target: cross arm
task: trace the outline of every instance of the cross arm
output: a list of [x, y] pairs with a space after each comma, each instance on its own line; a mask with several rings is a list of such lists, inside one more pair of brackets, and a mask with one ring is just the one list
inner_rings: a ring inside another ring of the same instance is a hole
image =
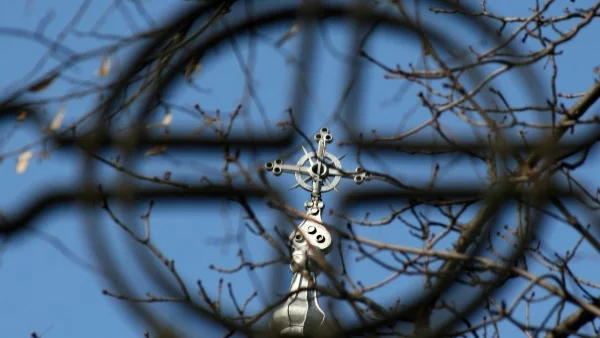
[[330, 167], [328, 170], [328, 174], [331, 176], [338, 176], [342, 178], [346, 178], [353, 179], [355, 183], [360, 184], [365, 181], [368, 181], [372, 179], [372, 174], [368, 172], [365, 172], [362, 168], [358, 167], [354, 172], [346, 172], [334, 167]]
[[265, 165], [266, 170], [271, 171], [278, 176], [284, 173], [298, 173], [306, 175], [310, 175], [310, 168], [302, 166], [294, 165], [289, 165], [283, 164], [283, 160], [277, 159], [272, 162], [267, 162]]

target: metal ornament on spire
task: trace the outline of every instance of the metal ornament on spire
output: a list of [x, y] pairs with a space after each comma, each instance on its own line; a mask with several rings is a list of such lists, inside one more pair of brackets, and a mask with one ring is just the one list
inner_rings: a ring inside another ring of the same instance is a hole
[[291, 188], [301, 187], [308, 191], [312, 192], [312, 196], [319, 196], [323, 192], [327, 192], [336, 188], [342, 178], [352, 178], [356, 184], [360, 184], [366, 180], [372, 179], [370, 173], [364, 172], [362, 168], [358, 168], [353, 172], [346, 172], [342, 171], [341, 160], [345, 155], [338, 158], [325, 150], [328, 144], [334, 140], [328, 128], [324, 127], [313, 137], [318, 143], [317, 151], [308, 152], [305, 147], [302, 147], [304, 154], [295, 165], [285, 165], [281, 159], [265, 163], [266, 170], [272, 171], [274, 175], [278, 176], [284, 173], [294, 173], [297, 183]]
[[326, 316], [318, 302], [317, 291], [311, 286], [316, 285], [316, 278], [319, 272], [319, 265], [315, 261], [316, 256], [323, 256], [331, 252], [333, 246], [331, 234], [323, 224], [322, 215], [324, 204], [321, 198], [321, 194], [336, 189], [342, 178], [351, 178], [357, 185], [371, 179], [371, 174], [359, 168], [352, 172], [344, 172], [340, 163], [343, 156], [339, 158], [326, 151], [326, 146], [333, 141], [333, 137], [330, 133], [328, 128], [324, 127], [313, 137], [319, 143], [316, 151], [309, 152], [303, 147], [304, 154], [295, 165], [285, 165], [281, 159], [265, 163], [265, 169], [278, 176], [284, 173], [293, 173], [297, 182], [292, 188], [301, 187], [311, 193], [311, 199], [304, 204], [307, 214], [305, 218], [289, 236], [292, 261], [290, 265], [293, 275], [288, 298], [285, 303], [274, 311], [270, 326], [275, 333], [281, 336], [319, 336], [319, 329], [326, 325]]

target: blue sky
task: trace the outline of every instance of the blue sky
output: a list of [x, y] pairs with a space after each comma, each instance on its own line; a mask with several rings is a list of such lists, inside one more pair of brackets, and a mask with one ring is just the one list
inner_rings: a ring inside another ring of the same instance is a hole
[[[27, 337], [32, 329], [46, 337], [141, 337], [146, 327], [128, 315], [121, 302], [100, 293], [109, 284], [99, 271], [87, 235], [90, 215], [73, 206], [61, 206], [37, 217], [31, 231], [0, 246], [0, 337]], [[177, 205], [156, 201], [151, 219], [153, 239], [165, 254], [174, 259], [191, 290], [196, 291], [195, 281], [201, 278], [210, 294], [216, 295], [219, 277], [233, 284], [238, 299], [246, 299], [254, 290], [258, 279], [264, 292], [251, 303], [250, 309], [257, 309], [275, 296], [271, 290], [284, 292], [291, 276], [286, 268], [222, 275], [208, 268], [211, 263], [229, 269], [239, 263], [236, 253], [241, 245], [256, 260], [270, 258], [273, 249], [244, 230], [241, 209], [229, 202], [215, 200], [208, 203], [188, 202]], [[219, 109], [227, 117], [239, 103], [244, 103], [241, 120], [256, 133], [274, 133], [276, 122], [287, 120], [286, 109], [290, 106], [296, 38], [279, 50], [272, 43], [287, 30], [285, 26], [261, 31], [257, 44], [254, 85], [267, 114], [268, 132], [256, 103], [244, 99], [245, 83], [238, 57], [248, 60], [247, 40], [242, 38], [233, 43], [225, 43], [193, 79], [199, 89], [182, 86], [167, 100], [173, 104], [171, 134], [196, 132], [202, 121], [175, 107], [192, 109], [196, 103], [209, 113]], [[49, 39], [54, 39], [79, 8], [80, 1], [63, 0], [50, 2], [0, 0], [0, 87], [4, 93], [29, 84], [64, 57], [58, 52], [43, 62], [48, 46], [9, 34], [8, 27], [35, 31], [41, 21], [47, 24], [40, 28]], [[25, 173], [17, 176], [15, 168], [20, 147], [43, 136], [33, 124], [14, 125], [5, 122], [0, 128], [2, 154], [11, 153], [0, 164], [1, 183], [0, 212], [12, 216], [35, 197], [56, 187], [77, 185], [82, 167], [83, 154], [54, 151], [44, 160], [35, 155]], [[363, 130], [376, 129], [382, 133], [407, 130], [429, 117], [419, 109], [415, 88], [398, 80], [384, 79], [382, 71], [369, 65], [365, 74], [362, 99], [357, 105]], [[303, 130], [310, 135], [324, 125], [330, 127], [335, 138], [342, 139], [341, 128], [332, 117], [344, 88], [345, 70], [343, 51], [348, 44], [345, 26], [331, 25], [322, 40], [331, 39], [332, 44], [320, 43], [315, 58], [314, 81], [306, 98], [308, 107]], [[149, 28], [190, 5], [180, 1], [148, 1], [145, 5], [153, 19], [149, 20], [128, 3], [129, 12], [112, 11], [102, 23], [97, 21], [113, 2], [93, 1], [75, 28], [64, 40], [64, 44], [79, 53], [106, 45], [107, 41], [85, 35], [94, 27], [104, 34], [129, 35]], [[436, 158], [416, 157], [380, 161], [368, 156], [374, 167], [388, 170], [401, 180], [417, 185], [430, 179], [434, 161], [443, 168], [439, 183], [461, 181], [476, 184], [485, 172], [469, 162], [440, 156]], [[585, 91], [597, 78], [592, 72], [600, 47], [592, 42], [599, 28], [597, 23], [584, 30], [559, 56], [559, 91], [574, 93]], [[219, 177], [223, 158], [214, 154], [171, 152], [153, 157], [139, 157], [134, 169], [145, 174], [161, 176], [168, 169], [174, 178], [198, 183], [201, 176]], [[102, 212], [98, 210], [99, 225], [110, 240], [109, 248], [126, 268], [128, 278], [134, 282], [139, 296], [155, 288], [133, 256], [136, 245]], [[65, 94], [77, 87], [69, 78], [80, 78], [99, 83], [114, 79], [140, 44], [110, 56], [113, 73], [103, 80], [95, 74], [105, 55], [80, 63], [46, 90], [30, 97], [36, 99]], [[420, 62], [416, 41], [381, 32], [367, 48], [371, 53], [390, 65]], [[72, 122], [95, 106], [97, 95], [49, 103], [43, 107], [48, 123], [60, 109], [65, 109], [64, 125]], [[166, 319], [184, 323], [184, 328], [196, 336], [211, 336], [221, 332], [194, 319], [185, 317], [173, 306], [153, 305]], [[515, 104], [532, 102], [517, 72], [494, 82]], [[545, 238], [559, 252], [571, 246], [577, 238], [562, 226], [547, 220]], [[421, 246], [400, 227], [358, 229], [360, 233], [378, 239], [397, 238], [397, 244]], [[573, 266], [589, 280], [599, 280], [597, 252], [587, 247]], [[437, 17], [439, 28], [452, 34], [458, 42], [482, 41], [460, 22]], [[407, 276], [373, 298], [386, 299], [392, 293], [410, 297], [411, 292], [422, 287], [418, 280]], [[350, 273], [369, 285], [389, 274], [366, 263], [356, 265]], [[588, 157], [591, 163], [577, 173], [582, 181], [592, 184], [599, 168], [598, 153], [596, 148]], [[491, 8], [502, 13], [528, 13], [521, 0], [495, 2]], [[121, 174], [99, 163], [97, 180], [107, 186], [116, 183]], [[261, 218], [270, 228], [279, 221], [275, 212], [256, 200], [253, 204]], [[250, 169], [281, 155], [277, 152], [244, 155]], [[286, 195], [286, 201], [299, 209], [308, 197], [306, 191], [295, 190]], [[386, 206], [375, 208], [358, 205], [351, 213], [361, 218], [368, 209], [374, 218], [385, 215]], [[343, 162], [344, 168], [355, 168], [354, 153], [334, 144], [329, 151], [338, 155], [350, 152]], [[454, 120], [447, 120], [454, 133], [473, 138], [478, 133]], [[295, 183], [292, 177], [269, 178], [270, 183], [282, 190]], [[165, 112], [158, 110], [150, 114], [151, 121], [160, 122]], [[326, 207], [336, 206], [336, 194], [325, 196]], [[148, 204], [140, 203], [133, 211], [137, 217], [145, 212]], [[351, 182], [341, 182], [339, 190], [355, 189]], [[297, 148], [288, 161], [293, 162], [302, 154]], [[104, 153], [107, 158], [115, 158], [116, 151]], [[547, 76], [547, 71], [537, 67], [542, 77]], [[275, 281], [269, 279], [273, 272], [279, 274]], [[581, 1], [581, 7], [593, 2]], [[563, 7], [556, 5], [554, 14]], [[42, 67], [32, 71], [37, 63]]]

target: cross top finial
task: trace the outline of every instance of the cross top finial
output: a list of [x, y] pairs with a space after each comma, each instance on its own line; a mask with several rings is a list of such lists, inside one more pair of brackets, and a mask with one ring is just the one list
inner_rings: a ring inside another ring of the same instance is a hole
[[328, 254], [333, 248], [332, 237], [322, 221], [322, 213], [324, 204], [321, 198], [321, 193], [335, 190], [342, 178], [352, 178], [356, 184], [361, 184], [364, 180], [371, 180], [371, 174], [359, 167], [353, 172], [343, 172], [341, 162], [343, 156], [339, 158], [326, 151], [326, 146], [334, 140], [328, 127], [323, 127], [314, 135], [314, 139], [318, 144], [316, 151], [309, 152], [303, 147], [304, 154], [295, 165], [287, 165], [280, 159], [265, 163], [265, 169], [278, 176], [284, 173], [294, 173], [297, 182], [292, 188], [301, 187], [311, 192], [311, 199], [304, 203], [307, 215], [289, 237], [292, 261], [290, 265], [293, 274], [290, 290], [290, 297], [278, 308], [274, 311], [270, 326], [278, 335], [287, 336], [320, 336], [319, 329], [325, 325], [325, 314], [319, 305], [317, 291], [311, 288], [312, 284], [316, 283], [316, 277], [319, 272], [319, 264], [315, 264], [314, 257]]
[[360, 167], [353, 172], [344, 172], [342, 169], [341, 160], [345, 155], [339, 158], [326, 151], [327, 144], [331, 143], [334, 139], [328, 127], [323, 127], [314, 135], [314, 139], [318, 144], [316, 151], [308, 152], [304, 146], [302, 147], [304, 154], [295, 165], [285, 165], [281, 159], [276, 159], [265, 164], [265, 169], [274, 173], [277, 177], [283, 173], [294, 173], [297, 183], [291, 188], [301, 187], [311, 192], [312, 197], [320, 200], [321, 193], [335, 190], [342, 178], [352, 178], [356, 184], [361, 184], [363, 181], [371, 179], [371, 174], [366, 172]]

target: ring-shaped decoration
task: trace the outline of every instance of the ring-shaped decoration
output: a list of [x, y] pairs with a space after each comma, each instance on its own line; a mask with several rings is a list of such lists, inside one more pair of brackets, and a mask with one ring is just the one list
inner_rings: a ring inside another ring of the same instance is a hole
[[[297, 161], [297, 166], [304, 167], [307, 162], [309, 163], [308, 167], [311, 174], [307, 177], [303, 174], [296, 172], [295, 175], [296, 180], [301, 187], [308, 191], [313, 191], [312, 182], [320, 177], [320, 181], [322, 185], [320, 191], [325, 192], [332, 190], [338, 185], [341, 179], [341, 176], [328, 174], [328, 169], [333, 167], [339, 170], [342, 170], [341, 162], [337, 157], [327, 152], [324, 153], [323, 161], [319, 160], [315, 152], [307, 152]], [[320, 170], [321, 175], [318, 175], [319, 171], [315, 172], [311, 168], [319, 163], [319, 162], [326, 167]], [[334, 176], [332, 180], [329, 179], [330, 176]], [[310, 184], [308, 183], [311, 177]]]

